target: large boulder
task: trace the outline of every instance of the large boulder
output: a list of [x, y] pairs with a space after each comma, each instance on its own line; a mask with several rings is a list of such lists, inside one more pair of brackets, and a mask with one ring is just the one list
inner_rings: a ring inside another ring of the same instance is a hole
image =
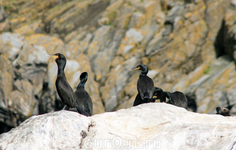
[[25, 149], [82, 149], [161, 149], [165, 150], [174, 149], [235, 149], [236, 123], [236, 117], [226, 117], [219, 115], [200, 114], [187, 111], [187, 110], [172, 105], [161, 103], [149, 103], [130, 108], [131, 109], [123, 109], [116, 112], [111, 112], [95, 115], [91, 117], [85, 117], [75, 112], [65, 111], [52, 112], [47, 114], [31, 117], [20, 125], [9, 132], [5, 133], [0, 136], [0, 149]]
[[[236, 44], [235, 0], [155, 0], [89, 0], [85, 1], [77, 0], [43, 0], [39, 3], [34, 0], [21, 1], [9, 0], [1, 4], [0, 21], [0, 64], [1, 68], [0, 83], [0, 122], [14, 127], [18, 124], [14, 120], [19, 120], [18, 114], [24, 119], [32, 115], [46, 113], [61, 108], [63, 104], [57, 95], [55, 88], [56, 65], [53, 59], [48, 62], [46, 55], [58, 52], [63, 53], [68, 61], [65, 72], [68, 80], [74, 90], [78, 82], [79, 74], [84, 71], [88, 71], [89, 77], [85, 87], [93, 100], [94, 114], [131, 107], [137, 93], [136, 86], [139, 72], [130, 72], [130, 69], [141, 63], [147, 65], [150, 71], [148, 75], [153, 79], [155, 86], [160, 87], [165, 91], [171, 91], [180, 90], [186, 94], [188, 99], [192, 101], [191, 110], [203, 113], [214, 113], [216, 105], [231, 108], [231, 112], [236, 113], [234, 96], [236, 76], [235, 76]], [[29, 84], [30, 89], [22, 90]]]

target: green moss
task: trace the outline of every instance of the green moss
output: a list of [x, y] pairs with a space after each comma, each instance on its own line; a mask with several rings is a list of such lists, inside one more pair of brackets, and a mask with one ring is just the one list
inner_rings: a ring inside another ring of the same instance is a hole
[[5, 11], [8, 12], [14, 11], [15, 5], [14, 3], [10, 4], [5, 4], [4, 7]]
[[55, 8], [55, 10], [59, 10], [60, 6], [58, 5], [56, 5]]
[[115, 23], [113, 23], [116, 16], [116, 11], [114, 11], [109, 14], [108, 15], [109, 21], [108, 25], [114, 26], [112, 25]]
[[127, 22], [124, 27], [125, 30], [126, 28], [126, 31], [129, 27], [129, 22]]
[[114, 20], [116, 16], [116, 12], [115, 11], [111, 12], [108, 16], [109, 20]]
[[212, 69], [209, 65], [204, 71], [204, 74], [208, 74]]
[[108, 25], [113, 26], [113, 21], [109, 21]]

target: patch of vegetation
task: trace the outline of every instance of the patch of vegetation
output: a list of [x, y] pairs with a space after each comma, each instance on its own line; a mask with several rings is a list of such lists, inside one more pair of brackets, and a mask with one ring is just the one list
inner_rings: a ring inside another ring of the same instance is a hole
[[[15, 5], [14, 3], [7, 3], [3, 5], [5, 10], [8, 14], [14, 11], [16, 6]], [[0, 7], [0, 9], [1, 9], [1, 8]]]
[[111, 12], [108, 16], [109, 20], [108, 26], [109, 25], [113, 26], [114, 23], [113, 23], [116, 16], [116, 12], [115, 11]]
[[61, 9], [60, 8], [59, 4], [58, 6], [57, 4], [54, 9], [57, 10]]
[[209, 65], [204, 71], [204, 74], [208, 74], [212, 69]]
[[113, 21], [111, 21], [113, 20], [109, 21], [108, 25], [113, 26]]
[[114, 20], [116, 16], [116, 12], [115, 11], [111, 12], [108, 16], [109, 20]]

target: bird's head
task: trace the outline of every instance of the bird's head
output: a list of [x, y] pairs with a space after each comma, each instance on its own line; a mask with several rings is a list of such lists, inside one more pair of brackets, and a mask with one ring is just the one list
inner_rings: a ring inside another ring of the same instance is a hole
[[216, 107], [216, 111], [217, 113], [215, 114], [220, 114], [224, 116], [229, 116], [230, 114], [229, 109], [222, 107]]
[[53, 57], [58, 66], [63, 68], [63, 70], [66, 64], [66, 59], [64, 55], [60, 53], [54, 53], [56, 54], [52, 54], [51, 57]]
[[138, 65], [134, 68], [131, 70], [141, 70], [142, 72], [142, 74], [146, 75], [148, 73], [148, 69], [146, 65], [142, 64]]
[[81, 72], [80, 79], [81, 80], [86, 79], [87, 81], [88, 73], [87, 72], [83, 72], [82, 74]]

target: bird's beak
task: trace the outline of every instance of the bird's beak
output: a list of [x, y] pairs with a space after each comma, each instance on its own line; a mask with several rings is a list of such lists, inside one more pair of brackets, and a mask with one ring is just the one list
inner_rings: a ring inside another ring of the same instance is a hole
[[58, 55], [52, 54], [48, 57], [51, 57], [55, 59], [59, 58], [58, 57]]
[[157, 97], [158, 96], [153, 96], [153, 99], [156, 99]]
[[141, 68], [139, 67], [135, 68], [131, 69], [133, 70], [139, 70]]

